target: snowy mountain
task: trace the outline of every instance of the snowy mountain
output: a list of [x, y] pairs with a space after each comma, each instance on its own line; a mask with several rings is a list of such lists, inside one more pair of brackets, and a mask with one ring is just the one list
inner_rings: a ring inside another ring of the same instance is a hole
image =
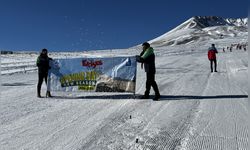
[[225, 19], [220, 17], [212, 16], [203, 16], [205, 17], [200, 16], [196, 16], [191, 18], [181, 25], [179, 27], [190, 28], [195, 28], [200, 29], [208, 27], [217, 26], [240, 26], [238, 27], [242, 26], [247, 27], [247, 18], [241, 19]]
[[[247, 19], [230, 19], [193, 17], [171, 31], [151, 41], [154, 45], [156, 57], [155, 61], [156, 67], [156, 74], [155, 79], [158, 85], [161, 95], [160, 101], [156, 102], [151, 99], [134, 99], [132, 94], [126, 93], [94, 92], [60, 92], [52, 91], [52, 98], [36, 98], [37, 78], [37, 68], [35, 64], [38, 53], [27, 53], [1, 54], [1, 82], [0, 119], [0, 149], [7, 150], [25, 149], [48, 150], [97, 150], [101, 149], [110, 150], [118, 149], [135, 150], [151, 149], [170, 150], [247, 150], [248, 146], [248, 83], [248, 50], [237, 50], [234, 46], [232, 51], [227, 50], [223, 52], [221, 48], [236, 43], [247, 41], [247, 33], [246, 29]], [[135, 48], [124, 49], [81, 52], [64, 52], [48, 53], [51, 58], [101, 57], [110, 56], [137, 55], [141, 53], [141, 48]], [[210, 63], [207, 58], [207, 47], [210, 46], [211, 41], [216, 44], [219, 52], [217, 56], [218, 72], [210, 73]], [[139, 62], [137, 65], [136, 94], [140, 95], [144, 94], [146, 83], [146, 75]], [[47, 92], [45, 82], [42, 87], [42, 97]], [[154, 95], [153, 89], [150, 96]]]
[[188, 44], [197, 42], [208, 41], [218, 39], [228, 38], [233, 37], [237, 37], [239, 36], [245, 38], [243, 39], [247, 39], [248, 33], [247, 28], [248, 22], [248, 18], [238, 19], [225, 19], [220, 17], [212, 16], [204, 17], [198, 16], [196, 16], [189, 19], [183, 23], [172, 30], [166, 33], [161, 36], [154, 39], [150, 41], [149, 42], [156, 46], [167, 46], [171, 45], [172, 46], [177, 45]]
[[236, 26], [243, 26], [247, 27], [248, 25], [248, 18], [245, 18], [241, 19], [243, 18], [236, 19], [232, 19], [228, 18], [227, 20], [226, 18], [226, 21]]

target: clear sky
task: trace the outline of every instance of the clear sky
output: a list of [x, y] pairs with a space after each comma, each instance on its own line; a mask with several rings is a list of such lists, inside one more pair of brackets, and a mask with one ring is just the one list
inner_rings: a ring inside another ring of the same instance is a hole
[[1, 0], [0, 9], [0, 50], [32, 50], [39, 51], [43, 48], [47, 48], [50, 51], [66, 51], [108, 49], [112, 49], [127, 48], [139, 44], [157, 37], [169, 31], [193, 16], [218, 16], [226, 18], [245, 18], [248, 14], [248, 4], [247, 0], [161, 0], [73, 0]]

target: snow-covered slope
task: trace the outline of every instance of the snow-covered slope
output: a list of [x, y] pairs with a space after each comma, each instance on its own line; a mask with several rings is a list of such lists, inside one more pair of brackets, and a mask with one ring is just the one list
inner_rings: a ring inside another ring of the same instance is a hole
[[192, 44], [204, 41], [210, 42], [209, 41], [217, 39], [221, 39], [231, 37], [235, 37], [242, 36], [246, 39], [248, 35], [247, 28], [247, 23], [248, 19], [247, 18], [241, 19], [224, 19], [220, 17], [210, 16], [212, 17], [203, 17], [197, 16], [189, 19], [183, 23], [172, 30], [166, 33], [161, 36], [150, 41], [149, 42], [155, 46], [166, 46], [171, 45], [171, 46], [184, 44], [188, 44], [192, 43]]
[[[247, 84], [247, 52], [241, 51], [226, 52], [218, 54], [218, 73], [210, 73], [209, 64], [206, 57], [206, 48], [202, 46], [188, 47], [189, 51], [183, 52], [181, 47], [163, 47], [156, 49], [156, 66], [157, 72], [155, 77], [162, 95], [161, 101], [157, 102], [150, 100], [145, 100], [133, 99], [130, 94], [118, 93], [51, 93], [55, 98], [43, 99], [36, 98], [37, 72], [22, 74], [2, 75], [2, 82], [0, 106], [0, 141], [1, 149], [15, 149], [64, 150], [123, 149], [137, 150], [144, 149], [179, 149], [202, 150], [213, 149], [234, 150], [236, 149], [247, 150], [248, 136], [248, 127], [247, 122], [248, 116], [247, 103], [248, 105], [247, 94], [248, 87]], [[136, 94], [143, 94], [145, 87], [145, 74], [138, 63], [137, 87]], [[139, 54], [138, 50], [123, 50], [128, 54]], [[42, 91], [42, 95], [44, 96], [46, 88], [43, 84]], [[112, 55], [120, 55], [119, 51], [113, 51]], [[226, 40], [223, 44], [228, 44]]]
[[[0, 125], [0, 149], [7, 150], [11, 149], [66, 150], [93, 150], [97, 149], [112, 150], [117, 149], [140, 150], [146, 149], [155, 150], [248, 150], [248, 144], [248, 77], [248, 51], [233, 49], [231, 53], [228, 49], [222, 53], [222, 48], [248, 40], [243, 31], [241, 36], [238, 31], [236, 36], [226, 36], [222, 38], [200, 37], [208, 40], [186, 44], [181, 44], [173, 46], [167, 46], [163, 43], [155, 44], [156, 64], [156, 79], [162, 96], [160, 101], [133, 99], [133, 95], [126, 93], [66, 93], [52, 92], [53, 98], [36, 98], [37, 72], [7, 73], [1, 74]], [[51, 57], [55, 58], [95, 56], [137, 55], [142, 51], [136, 47], [131, 49], [70, 53], [52, 53]], [[29, 63], [34, 65], [37, 55], [23, 54], [1, 55], [1, 65], [14, 71], [21, 68], [20, 64]], [[217, 56], [218, 66], [218, 73], [210, 73], [210, 63], [207, 59], [207, 49], [211, 43], [215, 43], [219, 52]], [[146, 74], [138, 63], [137, 69], [136, 94], [143, 94], [145, 89]], [[226, 28], [225, 32], [229, 29], [225, 26], [212, 26], [201, 29], [204, 33], [209, 31], [212, 36], [221, 28]], [[184, 32], [188, 34], [196, 29], [190, 27], [173, 32], [168, 35], [181, 37]], [[46, 88], [44, 83], [41, 96], [45, 96]], [[227, 25], [234, 28], [235, 26]]]

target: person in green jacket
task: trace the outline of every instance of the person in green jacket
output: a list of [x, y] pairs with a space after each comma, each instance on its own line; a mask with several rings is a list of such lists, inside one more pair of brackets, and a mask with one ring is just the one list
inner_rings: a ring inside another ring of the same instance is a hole
[[142, 44], [143, 50], [140, 55], [141, 56], [137, 55], [136, 58], [137, 62], [145, 64], [144, 65], [144, 69], [146, 73], [146, 90], [144, 94], [141, 98], [144, 99], [148, 99], [151, 87], [152, 86], [155, 92], [155, 98], [154, 96], [153, 100], [159, 100], [160, 96], [159, 90], [157, 84], [155, 80], [155, 75], [156, 71], [155, 64], [155, 57], [154, 50], [147, 41]]

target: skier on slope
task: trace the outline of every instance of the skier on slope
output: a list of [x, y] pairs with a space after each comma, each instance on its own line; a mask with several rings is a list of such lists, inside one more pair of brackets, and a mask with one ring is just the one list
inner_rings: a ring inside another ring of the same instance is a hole
[[[41, 88], [43, 81], [44, 78], [45, 80], [46, 85], [47, 83], [48, 70], [50, 69], [49, 62], [52, 59], [48, 57], [48, 53], [47, 49], [42, 49], [42, 51], [38, 57], [37, 60], [36, 64], [38, 68], [38, 78], [37, 93], [37, 97], [41, 98]], [[51, 97], [50, 91], [47, 91], [46, 94], [46, 96]]]
[[153, 100], [159, 100], [160, 96], [159, 90], [157, 84], [155, 80], [155, 75], [156, 71], [155, 66], [155, 57], [154, 50], [150, 45], [150, 44], [146, 42], [142, 44], [143, 48], [143, 50], [140, 55], [141, 56], [137, 55], [136, 58], [137, 62], [143, 63], [144, 65], [144, 69], [146, 73], [146, 90], [144, 94], [141, 98], [144, 99], [148, 99], [149, 97], [150, 90], [151, 86], [152, 86], [155, 92], [155, 96]]
[[217, 49], [215, 48], [215, 44], [212, 44], [210, 48], [208, 50], [208, 59], [210, 60], [210, 64], [211, 72], [213, 72], [213, 62], [214, 64], [214, 71], [217, 72], [217, 66], [216, 53], [218, 53]]

